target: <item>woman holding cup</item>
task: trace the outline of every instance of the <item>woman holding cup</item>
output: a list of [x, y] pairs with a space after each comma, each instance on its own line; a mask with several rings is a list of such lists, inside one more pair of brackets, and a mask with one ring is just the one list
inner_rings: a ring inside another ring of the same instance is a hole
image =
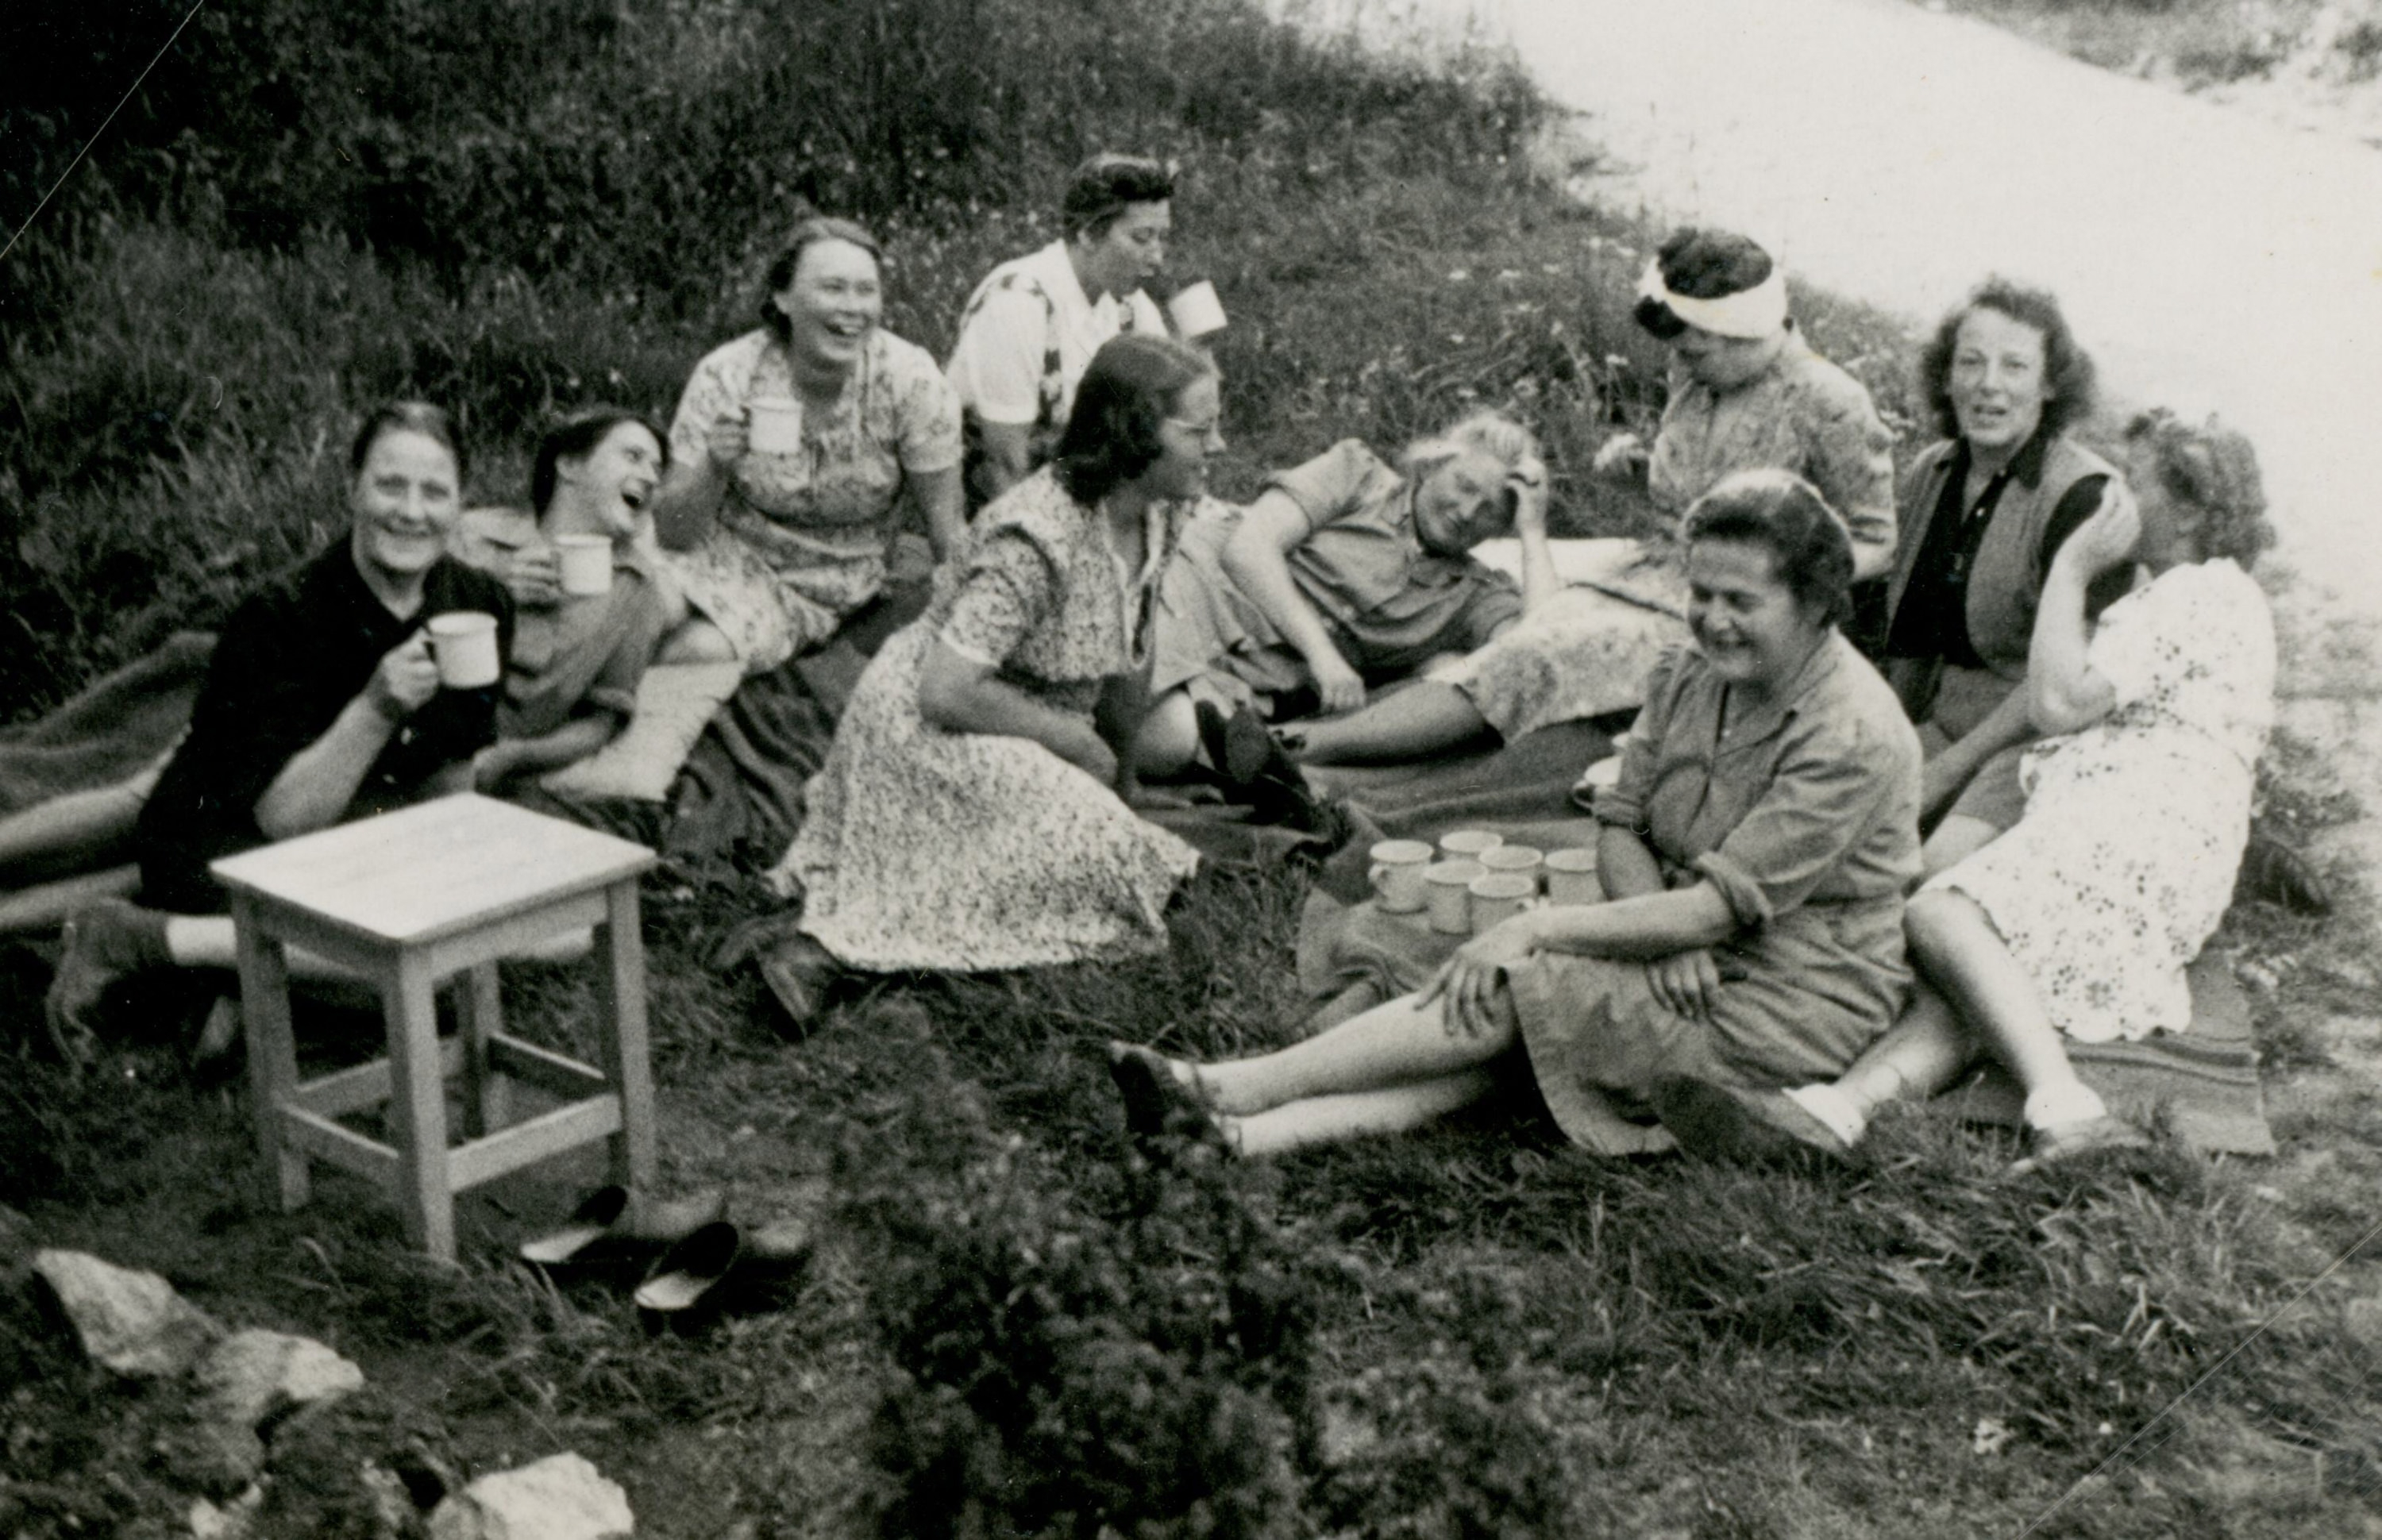
[[1797, 1082], [1802, 1063], [1843, 1067], [1890, 1025], [1909, 987], [1902, 940], [1902, 888], [1918, 873], [1919, 746], [1891, 691], [1836, 629], [1848, 610], [1853, 552], [1843, 524], [1809, 483], [1782, 471], [1731, 475], [1691, 507], [1683, 530], [1693, 649], [1673, 650], [1656, 666], [1613, 794], [1600, 799], [1597, 862], [1605, 902], [1529, 908], [1477, 934], [1419, 990], [1369, 1009], [1313, 1038], [1260, 1057], [1199, 1066], [1119, 1043], [1110, 1052], [1131, 1126], [1144, 1133], [1187, 1128], [1210, 1132], [1249, 1155], [1418, 1127], [1479, 1099], [1495, 1083], [1494, 1066], [1519, 1054], [1565, 1133], [1599, 1154], [1634, 1154], [1669, 1147], [1667, 1134], [1626, 1119], [1615, 1097], [1641, 1097], [1670, 1075], [1769, 1088]]
[[916, 508], [938, 560], [954, 551], [963, 527], [959, 404], [928, 353], [882, 328], [881, 247], [866, 230], [848, 220], [817, 217], [801, 222], [768, 271], [761, 325], [700, 361], [682, 396], [669, 435], [673, 468], [659, 487], [654, 518], [669, 567], [694, 613], [707, 622], [671, 642], [670, 660], [739, 658], [749, 674], [764, 672], [826, 642], [886, 588], [905, 506]]
[[64, 953], [46, 1005], [50, 1030], [60, 1049], [78, 1058], [90, 1041], [88, 1016], [117, 977], [148, 966], [233, 965], [233, 929], [207, 864], [217, 858], [470, 785], [472, 758], [495, 739], [502, 657], [511, 640], [514, 607], [503, 585], [449, 557], [446, 544], [459, 513], [463, 456], [451, 419], [432, 405], [399, 401], [368, 416], [350, 446], [348, 535], [308, 562], [251, 593], [227, 620], [184, 738], [141, 811], [136, 829], [143, 908], [116, 898], [81, 910], [67, 923]]
[[459, 521], [452, 547], [461, 560], [504, 581], [518, 607], [518, 621], [507, 664], [497, 741], [478, 753], [474, 782], [483, 790], [497, 790], [516, 777], [551, 770], [594, 755], [625, 726], [633, 711], [638, 685], [671, 622], [671, 593], [656, 563], [642, 546], [643, 514], [669, 465], [668, 452], [656, 428], [632, 412], [599, 407], [572, 415], [543, 435], [534, 460], [531, 493], [534, 514], [497, 507], [469, 509]]

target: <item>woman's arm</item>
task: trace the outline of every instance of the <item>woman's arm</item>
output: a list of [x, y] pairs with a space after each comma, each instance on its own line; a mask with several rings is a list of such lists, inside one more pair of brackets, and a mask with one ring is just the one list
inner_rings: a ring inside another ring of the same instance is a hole
[[1597, 845], [1599, 882], [1608, 899], [1628, 898], [1665, 890], [1658, 861], [1644, 838], [1629, 829], [1608, 824], [1600, 827]]
[[624, 724], [614, 712], [598, 709], [577, 716], [550, 731], [536, 737], [502, 739], [481, 752], [473, 760], [473, 785], [481, 789], [491, 789], [520, 775], [540, 773], [580, 762], [595, 754], [619, 735]]
[[1953, 802], [1988, 760], [2007, 748], [2025, 743], [2036, 735], [2029, 706], [2027, 688], [2020, 686], [2010, 691], [1999, 704], [1964, 736], [1955, 740], [1922, 764], [1920, 815], [1923, 821], [1934, 817]]
[[687, 550], [701, 543], [713, 529], [728, 488], [730, 473], [749, 450], [749, 429], [742, 414], [723, 412], [715, 419], [707, 434], [704, 454], [687, 456], [671, 465], [655, 496], [653, 509], [655, 534], [663, 548], [674, 551]]
[[2099, 507], [2059, 548], [2046, 577], [2031, 639], [2025, 697], [2033, 727], [2044, 734], [2073, 732], [2106, 715], [2115, 703], [2115, 691], [2107, 679], [2091, 667], [2088, 659], [2090, 627], [2086, 616], [2089, 588], [2101, 572], [2131, 557], [2141, 534], [2139, 513], [2122, 483], [2113, 480], [2104, 488]]
[[347, 703], [327, 730], [287, 762], [259, 798], [252, 812], [259, 830], [275, 841], [331, 825], [342, 816], [399, 725], [435, 695], [440, 686], [426, 635], [418, 631], [382, 658], [363, 691]]
[[1287, 566], [1287, 556], [1313, 532], [1304, 508], [1286, 493], [1270, 490], [1246, 507], [1225, 544], [1220, 559], [1226, 575], [1304, 658], [1315, 678], [1325, 711], [1351, 711], [1364, 703], [1365, 689], [1361, 678], [1338, 652], [1321, 617], [1298, 590]]
[[961, 548], [966, 531], [963, 471], [956, 464], [939, 471], [906, 473], [905, 481], [909, 495], [924, 517], [927, 536], [937, 562], [950, 561]]
[[1558, 906], [1528, 911], [1508, 922], [1529, 950], [1557, 952], [1593, 957], [1649, 960], [1725, 940], [1739, 929], [1739, 922], [1717, 886], [1708, 880], [1685, 888], [1662, 890], [1590, 905]]
[[931, 644], [924, 663], [919, 688], [920, 715], [928, 725], [950, 731], [1024, 738], [1036, 742], [1109, 786], [1117, 782], [1117, 756], [1090, 723], [1049, 706], [999, 678], [992, 666], [966, 656], [939, 639]]
[[1555, 568], [1548, 538], [1549, 476], [1543, 464], [1531, 458], [1508, 478], [1516, 496], [1515, 531], [1520, 545], [1523, 615], [1531, 614], [1557, 593], [1564, 585]]

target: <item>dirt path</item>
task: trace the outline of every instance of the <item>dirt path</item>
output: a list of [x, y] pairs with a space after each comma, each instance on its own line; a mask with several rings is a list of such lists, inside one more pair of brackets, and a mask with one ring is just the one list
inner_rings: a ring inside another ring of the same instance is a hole
[[[1601, 202], [1733, 226], [1778, 243], [1793, 271], [1923, 326], [1989, 269], [2031, 278], [2056, 288], [2121, 401], [2223, 412], [2252, 434], [2265, 458], [2282, 546], [2274, 567], [2296, 572], [2282, 607], [2288, 643], [2284, 721], [2329, 747], [2367, 807], [2382, 814], [2382, 686], [2372, 665], [2382, 608], [2382, 532], [2376, 529], [2374, 489], [2382, 488], [2382, 151], [2302, 132], [2094, 69], [1978, 22], [1887, 0], [1410, 0], [1416, 20], [1472, 19], [1511, 39], [1550, 94], [1584, 114], [1583, 132], [1606, 156], [1578, 189]], [[2382, 870], [2382, 816], [2341, 833], [2369, 871]]]

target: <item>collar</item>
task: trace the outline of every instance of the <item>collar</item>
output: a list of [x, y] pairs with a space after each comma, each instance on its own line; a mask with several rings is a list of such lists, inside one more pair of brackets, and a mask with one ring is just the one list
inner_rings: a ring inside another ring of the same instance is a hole
[[1044, 248], [1042, 253], [1048, 260], [1049, 270], [1042, 280], [1051, 291], [1051, 298], [1065, 314], [1071, 308], [1077, 312], [1092, 309], [1096, 302], [1088, 297], [1074, 267], [1065, 238], [1062, 238]]
[[[2011, 458], [2002, 474], [2018, 481], [2032, 490], [2039, 489], [2055, 435], [2039, 428]], [[1965, 438], [1957, 438], [1949, 471], [1955, 481], [1964, 480], [1972, 461], [1971, 447]]]
[[[1799, 712], [1805, 698], [1834, 677], [1841, 663], [1840, 651], [1848, 645], [1833, 628], [1795, 673], [1782, 686], [1756, 703], [1749, 703], [1745, 714], [1727, 722], [1725, 746], [1732, 749], [1764, 740], [1775, 735], [1788, 717]], [[1731, 693], [1725, 703], [1733, 710], [1741, 701]]]

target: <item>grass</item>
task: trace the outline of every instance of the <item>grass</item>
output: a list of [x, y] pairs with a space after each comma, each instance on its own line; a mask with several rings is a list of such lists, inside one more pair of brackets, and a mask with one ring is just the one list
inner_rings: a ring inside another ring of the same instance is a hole
[[[1243, 1168], [1143, 1161], [1123, 1142], [1099, 1049], [1113, 1034], [1206, 1056], [1285, 1042], [1301, 1012], [1290, 967], [1303, 874], [1215, 870], [1177, 904], [1164, 957], [991, 979], [893, 978], [841, 1006], [799, 1045], [774, 1037], [756, 980], [707, 966], [741, 896], [653, 884], [645, 898], [668, 1181], [728, 1185], [740, 1215], [814, 1214], [825, 1242], [775, 1308], [690, 1336], [645, 1337], [615, 1280], [546, 1280], [510, 1261], [507, 1242], [564, 1210], [584, 1167], [512, 1180], [466, 1203], [460, 1270], [411, 1259], [390, 1211], [335, 1177], [292, 1217], [256, 1204], [241, 1092], [185, 1076], [177, 1053], [202, 1000], [176, 980], [131, 1012], [102, 1076], [68, 1081], [24, 1045], [0, 1072], [0, 1191], [43, 1241], [156, 1269], [224, 1319], [316, 1335], [365, 1365], [367, 1395], [280, 1433], [263, 1534], [373, 1534], [363, 1461], [422, 1483], [575, 1448], [629, 1487], [645, 1533], [665, 1536], [853, 1534], [1966, 1536], [1987, 1533], [2083, 1535], [2350, 1534], [2375, 1527], [2373, 1350], [2350, 1323], [2369, 1258], [2260, 1331], [2364, 1227], [2382, 1106], [2335, 1071], [2331, 1013], [2366, 1009], [2367, 898], [2327, 924], [2246, 906], [2219, 938], [2263, 971], [2255, 996], [2287, 1156], [2271, 1168], [2157, 1154], [2058, 1179], [2009, 1180], [2008, 1143], [1914, 1112], [1885, 1120], [1869, 1165], [1820, 1176], [1594, 1161], [1563, 1145], [1517, 1094], [1427, 1137]], [[561, 31], [510, 39], [497, 72], [415, 70], [486, 17], [391, 4], [342, 13], [290, 3], [241, 13], [199, 65], [313, 50], [323, 67], [197, 109], [176, 83], [130, 142], [179, 159], [111, 161], [8, 278], [47, 298], [0, 346], [0, 584], [6, 715], [24, 717], [320, 539], [337, 519], [340, 432], [362, 402], [405, 389], [456, 402], [483, 438], [474, 491], [518, 497], [526, 434], [553, 409], [604, 396], [665, 412], [694, 356], [744, 324], [780, 206], [775, 191], [697, 229], [583, 221], [591, 252], [545, 239], [534, 211], [641, 165], [719, 169], [737, 133], [827, 133], [829, 105], [784, 128], [733, 116], [738, 43], [784, 22], [774, 7], [692, 6], [657, 54], [651, 7], [519, 6]], [[1227, 492], [1348, 434], [1389, 446], [1477, 403], [1520, 410], [1547, 439], [1570, 532], [1630, 532], [1646, 511], [1586, 485], [1594, 442], [1660, 409], [1660, 357], [1623, 316], [1651, 230], [1546, 192], [1520, 170], [1535, 109], [1492, 59], [1468, 62], [1469, 94], [1295, 43], [1235, 8], [1148, 3], [1149, 72], [1092, 79], [1122, 20], [1081, 7], [1032, 8], [1079, 114], [1045, 119], [1001, 47], [946, 60], [975, 139], [880, 101], [854, 118], [945, 145], [926, 189], [787, 140], [743, 156], [782, 184], [851, 195], [891, 237], [891, 327], [939, 351], [965, 287], [995, 260], [1050, 238], [1048, 178], [1086, 141], [1175, 148], [1188, 166], [1176, 222], [1229, 302]], [[152, 1453], [171, 1401], [93, 1372], [31, 1305], [15, 1250], [0, 1252], [0, 1534], [178, 1533], [190, 1502]], [[1800, 292], [1804, 324], [1908, 426], [1907, 336], [1854, 302]], [[588, 119], [548, 70], [632, 92], [658, 146], [595, 141], [533, 189], [499, 171]], [[581, 1050], [595, 982], [576, 969], [521, 967], [509, 973], [521, 1030]], [[2264, 787], [2273, 815], [2304, 834], [2350, 813], [2306, 746], [2284, 742]], [[402, 194], [468, 210], [460, 187], [496, 201], [473, 239], [401, 236]], [[0, 1018], [31, 1027], [46, 969], [22, 947], [0, 953]], [[371, 1052], [372, 1021], [318, 1015], [304, 1034], [324, 1063]], [[699, 174], [620, 194], [646, 213], [708, 193]], [[2236, 1349], [2221, 1377], [2164, 1419], [2156, 1414]], [[327, 117], [337, 89], [375, 106], [363, 121]], [[360, 55], [383, 23], [403, 40], [378, 67]], [[233, 111], [307, 128], [284, 142]]]
[[[1934, 8], [1949, 9], [2002, 26], [2098, 67], [2171, 81], [2186, 91], [2265, 77], [2298, 52], [2324, 6], [2321, 0], [1926, 0]], [[2374, 58], [2382, 51], [2382, 29], [2368, 21], [2344, 29], [2334, 41], [2331, 67], [2351, 80], [2372, 78]]]

